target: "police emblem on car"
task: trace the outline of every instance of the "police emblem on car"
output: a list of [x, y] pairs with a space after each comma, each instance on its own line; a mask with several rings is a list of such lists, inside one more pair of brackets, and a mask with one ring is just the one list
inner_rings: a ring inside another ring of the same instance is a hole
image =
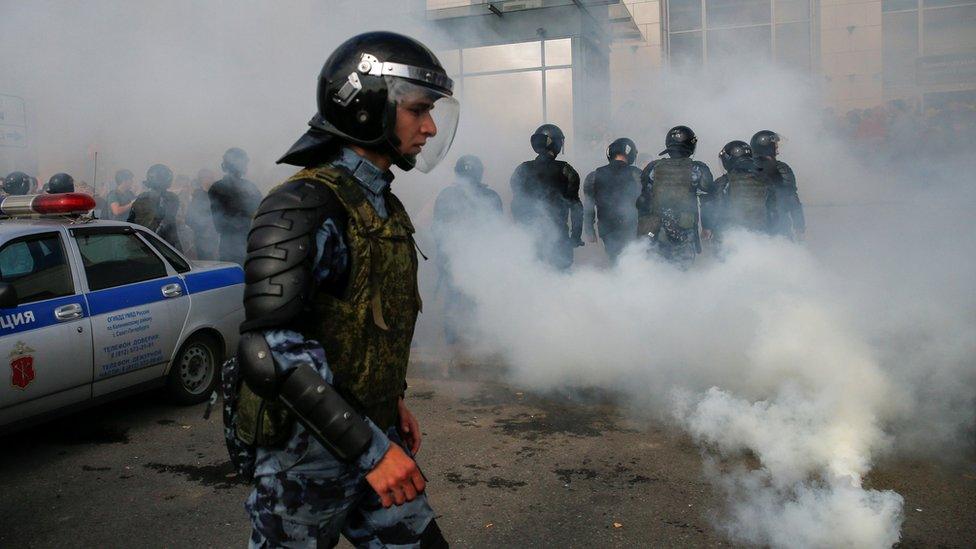
[[11, 371], [11, 385], [21, 390], [25, 390], [35, 378], [35, 373], [32, 353], [36, 352], [22, 341], [18, 341], [9, 355]]

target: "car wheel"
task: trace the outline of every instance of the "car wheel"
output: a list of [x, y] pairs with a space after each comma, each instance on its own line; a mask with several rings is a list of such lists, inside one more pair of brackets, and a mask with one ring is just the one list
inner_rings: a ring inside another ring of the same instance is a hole
[[186, 405], [197, 404], [207, 400], [215, 388], [219, 380], [219, 368], [222, 358], [222, 351], [219, 343], [214, 337], [204, 334], [195, 334], [188, 339], [179, 350], [172, 364], [167, 383], [168, 392], [172, 400], [179, 404]]

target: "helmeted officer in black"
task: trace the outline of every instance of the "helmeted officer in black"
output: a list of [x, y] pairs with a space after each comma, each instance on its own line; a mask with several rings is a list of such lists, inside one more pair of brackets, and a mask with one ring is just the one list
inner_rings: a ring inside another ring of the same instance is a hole
[[173, 181], [173, 171], [164, 164], [154, 164], [147, 171], [146, 180], [142, 183], [147, 189], [136, 198], [129, 211], [127, 221], [144, 226], [155, 232], [162, 238], [177, 249], [183, 251], [178, 234], [177, 216], [179, 212], [180, 204], [177, 195], [168, 190]]
[[244, 297], [245, 319], [236, 360], [226, 362], [222, 372], [225, 436], [232, 459], [243, 477], [253, 478], [254, 488], [245, 504], [252, 526], [251, 547], [332, 547], [342, 534], [356, 547], [446, 547], [425, 493], [426, 483], [415, 461], [421, 438], [420, 427], [403, 399], [411, 343], [420, 307], [414, 228], [405, 207], [392, 191], [392, 166], [429, 172], [445, 157], [456, 131], [459, 105], [452, 95], [453, 83], [434, 54], [419, 41], [387, 31], [356, 35], [339, 46], [326, 61], [319, 75], [316, 112], [307, 131], [279, 161], [302, 168], [262, 199], [248, 234]]
[[533, 149], [538, 155], [535, 159], [524, 162], [518, 166], [511, 177], [512, 199], [511, 208], [514, 221], [535, 232], [537, 256], [557, 269], [566, 269], [572, 266], [574, 249], [584, 244], [581, 239], [583, 207], [579, 197], [580, 179], [575, 169], [567, 162], [555, 159], [563, 150], [565, 137], [561, 129], [552, 124], [544, 124], [535, 131], [530, 140]]
[[3, 191], [8, 195], [27, 195], [30, 189], [32, 181], [30, 176], [23, 172], [16, 171], [9, 174], [3, 181]]
[[74, 192], [74, 181], [73, 177], [66, 173], [57, 173], [50, 178], [46, 186], [46, 193], [51, 194], [70, 193]]
[[803, 241], [805, 237], [805, 219], [798, 192], [795, 176], [789, 165], [777, 159], [781, 138], [777, 133], [770, 130], [763, 130], [755, 133], [750, 142], [758, 174], [769, 183], [772, 194], [771, 227], [772, 233], [788, 237], [793, 240]]
[[[642, 172], [642, 192], [637, 202], [638, 216], [638, 232], [651, 238], [654, 248], [661, 256], [683, 268], [688, 268], [701, 250], [699, 231], [700, 220], [697, 196], [715, 191], [712, 175], [707, 165], [691, 158], [696, 149], [697, 137], [688, 126], [677, 126], [669, 130], [666, 136], [666, 148], [660, 155], [668, 154], [669, 158], [657, 159], [648, 164]], [[702, 225], [702, 236], [710, 239], [712, 226]]]
[[243, 265], [245, 254], [247, 232], [253, 215], [261, 200], [261, 193], [254, 183], [244, 178], [247, 172], [249, 159], [245, 151], [236, 147], [227, 150], [223, 156], [221, 167], [225, 174], [223, 178], [212, 185], [208, 192], [214, 227], [219, 235], [218, 254], [221, 261], [234, 262]]
[[[703, 220], [707, 217], [717, 219], [713, 224], [723, 231], [736, 227], [762, 233], [769, 233], [774, 197], [767, 179], [760, 176], [755, 164], [750, 145], [740, 140], [728, 142], [719, 153], [719, 158], [726, 172], [715, 181], [716, 192], [702, 197], [702, 210]], [[717, 201], [712, 197], [721, 197]]]
[[583, 184], [584, 202], [584, 231], [590, 243], [596, 241], [595, 223], [609, 258], [614, 263], [625, 245], [634, 240], [637, 233], [637, 212], [635, 204], [641, 192], [641, 170], [633, 165], [639, 153], [634, 142], [628, 138], [619, 138], [610, 144], [607, 150], [608, 164], [596, 169], [587, 176]]
[[503, 207], [499, 194], [483, 183], [484, 166], [480, 158], [474, 155], [463, 155], [457, 161], [454, 169], [455, 182], [440, 192], [435, 202], [431, 229], [437, 246], [436, 264], [438, 269], [438, 288], [444, 289], [444, 338], [449, 345], [461, 341], [475, 304], [455, 286], [450, 266], [448, 238], [465, 239], [474, 231], [480, 230], [480, 226], [494, 217], [502, 216]]

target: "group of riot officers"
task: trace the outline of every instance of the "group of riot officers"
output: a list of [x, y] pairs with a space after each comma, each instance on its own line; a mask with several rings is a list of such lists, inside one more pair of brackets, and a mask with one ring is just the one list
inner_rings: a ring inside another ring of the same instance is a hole
[[[748, 143], [738, 140], [727, 143], [718, 154], [725, 172], [716, 180], [706, 164], [693, 158], [697, 148], [697, 137], [692, 129], [684, 125], [671, 128], [665, 136], [665, 149], [642, 169], [635, 165], [639, 154], [635, 142], [628, 138], [618, 138], [607, 146], [607, 163], [590, 172], [583, 181], [583, 198], [581, 202], [579, 173], [567, 162], [556, 159], [563, 151], [565, 136], [557, 126], [545, 123], [529, 139], [537, 158], [519, 164], [511, 178], [513, 220], [535, 233], [538, 257], [555, 268], [566, 269], [573, 264], [574, 248], [584, 245], [583, 236], [593, 244], [599, 236], [612, 263], [626, 246], [636, 240], [644, 242], [651, 251], [683, 268], [689, 267], [702, 250], [702, 240], [721, 241], [722, 234], [736, 227], [759, 233], [784, 236], [796, 240], [804, 239], [805, 223], [793, 170], [778, 158], [780, 135], [770, 130], [758, 131]], [[469, 156], [462, 159], [469, 164], [478, 158]], [[448, 208], [435, 208], [435, 225], [440, 211]], [[449, 201], [449, 192], [438, 199]]]
[[[194, 247], [193, 257], [200, 259], [218, 259], [243, 264], [244, 260], [247, 234], [252, 216], [261, 199], [261, 193], [255, 184], [245, 178], [249, 161], [246, 151], [236, 147], [227, 150], [223, 155], [221, 167], [225, 177], [215, 182], [209, 170], [201, 170], [200, 183], [209, 185], [194, 192], [191, 204], [182, 204], [179, 196], [170, 190], [174, 180], [174, 173], [166, 164], [154, 164], [148, 168], [143, 184], [145, 190], [137, 195], [132, 171], [123, 168], [115, 173], [115, 187], [103, 198], [82, 183], [78, 191], [93, 194], [96, 203], [95, 216], [101, 219], [121, 220], [145, 226], [181, 251], [190, 246]], [[17, 170], [2, 179], [2, 192], [6, 195], [25, 195], [38, 192], [37, 179]], [[57, 173], [39, 190], [50, 194], [75, 192], [76, 188], [73, 177], [66, 173]], [[183, 219], [191, 228], [190, 243], [179, 235]], [[182, 209], [192, 210], [180, 215]]]

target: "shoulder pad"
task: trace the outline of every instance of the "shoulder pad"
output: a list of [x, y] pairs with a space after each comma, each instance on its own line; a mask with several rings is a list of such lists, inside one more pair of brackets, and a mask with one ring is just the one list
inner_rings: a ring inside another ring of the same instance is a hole
[[246, 320], [241, 326], [241, 332], [284, 325], [294, 321], [301, 313], [314, 286], [312, 274], [315, 248], [315, 232], [330, 216], [343, 226], [347, 215], [332, 191], [323, 184], [305, 179], [294, 179], [277, 188], [263, 200], [256, 213], [248, 236], [247, 255], [244, 265], [245, 277], [244, 303]]

